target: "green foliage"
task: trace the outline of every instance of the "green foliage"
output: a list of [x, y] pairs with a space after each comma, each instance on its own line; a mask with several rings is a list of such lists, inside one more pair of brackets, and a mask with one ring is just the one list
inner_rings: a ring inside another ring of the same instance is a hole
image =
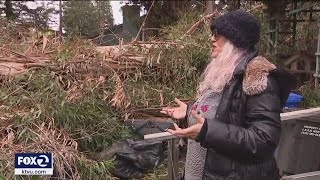
[[[66, 98], [67, 94], [57, 75], [46, 71], [41, 72], [32, 72], [23, 77], [19, 76], [6, 86], [0, 89], [0, 95], [5, 105], [13, 109], [8, 109], [11, 113], [15, 113], [16, 109], [23, 107], [23, 111], [27, 111], [28, 113], [22, 116], [17, 114], [16, 117], [17, 124], [26, 124], [42, 121], [51, 121], [51, 118], [55, 119], [56, 125], [60, 128], [67, 130], [74, 138], [79, 140], [80, 149], [87, 151], [95, 151], [100, 148], [109, 145], [120, 137], [124, 136], [128, 136], [128, 132], [123, 124], [119, 124], [119, 115], [115, 110], [110, 107], [110, 104], [102, 100], [92, 92], [83, 92], [87, 95], [74, 102], [66, 102]], [[87, 84], [86, 89], [90, 91], [90, 84]], [[23, 82], [29, 82], [26, 84]]]
[[110, 176], [110, 174], [109, 170], [114, 168], [114, 164], [112, 160], [108, 161], [95, 162], [81, 161], [81, 159], [78, 163], [79, 170], [81, 173], [81, 179], [103, 179], [108, 180], [115, 179], [114, 177]]
[[[62, 131], [68, 133], [71, 137], [77, 141], [78, 149], [85, 155], [90, 156], [103, 148], [120, 139], [130, 137], [130, 130], [121, 123], [120, 116], [115, 110], [111, 108], [109, 103], [98, 98], [97, 94], [91, 92], [90, 83], [85, 85], [88, 87], [84, 88], [90, 92], [84, 92], [86, 95], [76, 101], [66, 101], [68, 95], [58, 75], [46, 70], [41, 71], [32, 71], [24, 75], [11, 78], [0, 87], [0, 98], [5, 109], [1, 109], [4, 113], [13, 114], [11, 127], [14, 131], [14, 143], [18, 144], [22, 144], [26, 143], [26, 146], [30, 146], [39, 137], [35, 131], [39, 124], [52, 124]], [[85, 169], [83, 164], [79, 163], [79, 172], [82, 177], [89, 177], [98, 176], [106, 178], [112, 178], [108, 172], [111, 162], [94, 162], [87, 164]], [[2, 157], [0, 172], [6, 179], [12, 176], [13, 171], [11, 166], [13, 161], [11, 157]], [[35, 145], [31, 151], [35, 152], [42, 148]], [[81, 158], [79, 161], [87, 162], [87, 159]], [[3, 154], [6, 149], [2, 149]], [[33, 179], [37, 177], [29, 177]], [[49, 141], [44, 142], [49, 144]], [[49, 151], [52, 152], [49, 147]]]
[[50, 16], [57, 13], [55, 9], [56, 8], [50, 7], [48, 5], [53, 3], [51, 2], [43, 3], [43, 2], [36, 5], [35, 4], [32, 6], [26, 6], [25, 4], [17, 2], [14, 3], [16, 3], [16, 7], [20, 10], [19, 15], [19, 20], [20, 18], [22, 22], [32, 24], [34, 28], [35, 27], [39, 28], [46, 29], [49, 27], [50, 20]]
[[167, 163], [168, 163], [166, 160], [165, 162], [161, 164], [158, 168], [154, 170], [149, 172], [143, 179], [144, 180], [152, 180], [156, 179], [159, 180], [167, 180], [168, 178], [168, 172]]
[[5, 3], [0, 3], [0, 8], [1, 10], [3, 4], [4, 5], [3, 9], [7, 18], [24, 24], [28, 24], [33, 27], [44, 29], [47, 29], [50, 22], [50, 15], [55, 14], [56, 12], [55, 8], [49, 6], [54, 2], [36, 2], [30, 3], [29, 1], [28, 5], [24, 2], [14, 1], [5, 1]]
[[119, 123], [121, 120], [117, 116], [116, 112], [111, 110], [108, 104], [102, 101], [92, 99], [85, 102], [71, 103], [67, 103], [60, 107], [53, 108], [54, 111], [53, 114], [54, 119], [56, 119], [59, 126], [69, 131], [73, 134], [74, 138], [78, 139], [79, 146], [82, 151], [96, 152], [104, 147], [111, 145], [115, 141], [121, 138], [126, 137], [130, 137], [129, 132], [123, 124]]
[[[158, 50], [152, 53], [156, 56], [161, 52], [160, 64], [165, 65], [166, 69], [165, 73], [158, 75], [161, 77], [165, 77], [165, 82], [171, 87], [175, 87], [178, 85], [174, 82], [178, 82], [184, 85], [188, 86], [192, 83], [197, 83], [197, 80], [204, 69], [208, 62], [210, 49], [210, 31], [207, 24], [203, 23], [195, 31], [192, 35], [185, 36], [185, 34], [194, 23], [198, 21], [201, 17], [199, 12], [195, 10], [184, 13], [179, 14], [179, 21], [176, 22], [176, 24], [168, 26], [164, 28], [163, 33], [167, 35], [163, 38], [168, 41], [177, 43], [176, 46], [167, 47], [167, 45], [161, 46], [155, 50]], [[170, 84], [172, 83], [176, 85]]]
[[56, 53], [51, 55], [51, 58], [55, 60], [57, 63], [61, 63], [71, 61], [78, 57], [79, 54], [87, 54], [91, 53], [94, 54], [94, 47], [92, 43], [92, 42], [86, 40], [75, 36], [68, 36], [66, 40], [62, 45], [61, 50], [60, 50]]
[[80, 1], [72, 0], [70, 1], [65, 1], [63, 5], [63, 10], [64, 14], [63, 19], [64, 25], [66, 32], [70, 35], [80, 35], [90, 37], [98, 35], [102, 33], [106, 27], [109, 27], [113, 25], [113, 17], [111, 9], [110, 2], [108, 1]]
[[302, 103], [303, 107], [309, 107], [307, 108], [315, 107], [319, 107], [320, 105], [320, 89], [313, 88], [308, 86], [304, 86], [300, 88], [301, 93], [304, 98]]

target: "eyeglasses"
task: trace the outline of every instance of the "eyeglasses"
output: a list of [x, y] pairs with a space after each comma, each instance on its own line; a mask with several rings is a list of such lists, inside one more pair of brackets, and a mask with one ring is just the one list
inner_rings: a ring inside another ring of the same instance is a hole
[[214, 40], [218, 40], [217, 39], [220, 35], [218, 33], [216, 29], [215, 28], [212, 32], [211, 36], [212, 35], [211, 39], [212, 37]]
[[219, 36], [218, 35], [217, 29], [213, 29], [212, 34], [211, 35], [215, 37]]

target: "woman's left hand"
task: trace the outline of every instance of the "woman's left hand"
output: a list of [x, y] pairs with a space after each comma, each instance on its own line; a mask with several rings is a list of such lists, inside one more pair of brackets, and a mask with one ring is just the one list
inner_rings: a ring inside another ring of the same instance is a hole
[[174, 135], [178, 136], [179, 137], [187, 137], [187, 138], [195, 140], [198, 136], [205, 120], [204, 118], [199, 115], [194, 111], [190, 112], [197, 121], [197, 124], [196, 124], [184, 129], [179, 128], [177, 124], [175, 122], [174, 124], [175, 130], [168, 129], [167, 131]]

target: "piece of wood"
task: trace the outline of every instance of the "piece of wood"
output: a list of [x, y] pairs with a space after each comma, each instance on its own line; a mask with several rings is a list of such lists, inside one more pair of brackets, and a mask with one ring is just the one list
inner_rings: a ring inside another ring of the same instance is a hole
[[294, 111], [290, 112], [282, 113], [280, 115], [282, 121], [296, 119], [303, 117], [307, 117], [316, 115], [320, 115], [320, 107], [316, 107], [318, 108], [313, 108], [302, 110]]
[[313, 7], [315, 4], [311, 4], [307, 5], [303, 7], [289, 11], [288, 14], [289, 15], [296, 13], [298, 13], [302, 11], [303, 10]]
[[192, 34], [199, 25], [207, 19], [209, 19], [213, 17], [218, 15], [218, 11], [216, 10], [214, 13], [210, 14], [207, 15], [203, 17], [199, 20], [185, 33], [180, 39], [183, 39], [188, 35]]
[[31, 61], [24, 58], [10, 57], [0, 57], [0, 61], [3, 62], [7, 62], [22, 63], [34, 63], [34, 61]]
[[206, 6], [206, 9], [205, 14], [207, 15], [208, 14], [212, 14], [216, 9], [216, 5], [214, 1], [207, 1], [205, 2]]
[[168, 142], [168, 167], [167, 165], [168, 171], [168, 180], [178, 180], [178, 170], [179, 152], [179, 139], [170, 139]]
[[313, 171], [315, 172], [311, 172], [299, 174], [287, 176], [282, 177], [282, 179], [280, 180], [319, 180], [320, 178], [320, 171]]
[[156, 133], [144, 135], [144, 141], [168, 141], [168, 166], [167, 164], [168, 172], [168, 180], [177, 180], [178, 176], [178, 169], [179, 149], [179, 140], [177, 136], [175, 136], [168, 132], [162, 132], [160, 133]]
[[250, 12], [259, 8], [261, 8], [265, 6], [264, 4], [260, 4], [262, 5], [258, 5], [254, 7], [251, 9], [247, 10], [247, 12]]
[[290, 65], [294, 62], [296, 62], [300, 57], [301, 59], [301, 54], [299, 53], [297, 54], [291, 55], [290, 57], [284, 60], [284, 65], [287, 65], [285, 66]]
[[34, 59], [23, 54], [17, 52], [10, 49], [4, 48], [5, 47], [0, 47], [0, 49], [1, 49], [12, 54], [16, 55], [16, 56], [25, 58], [30, 60], [30, 61], [35, 63], [38, 62], [38, 61]]
[[150, 12], [154, 5], [155, 1], [156, 0], [153, 0], [151, 5], [150, 8], [149, 8], [147, 13], [142, 23], [136, 36], [133, 40], [132, 42], [133, 42], [137, 41], [139, 36], [140, 36], [142, 30], [145, 26], [146, 19], [148, 18]]
[[146, 140], [159, 141], [163, 141], [173, 139], [175, 139], [179, 137], [175, 136], [168, 132], [162, 132], [160, 133], [156, 133], [144, 135], [144, 139]]

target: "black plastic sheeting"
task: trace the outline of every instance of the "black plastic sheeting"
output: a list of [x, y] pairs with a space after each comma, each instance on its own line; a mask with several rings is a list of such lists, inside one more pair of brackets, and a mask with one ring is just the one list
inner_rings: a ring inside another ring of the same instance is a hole
[[109, 148], [104, 150], [100, 156], [104, 159], [109, 159], [115, 156], [115, 166], [113, 171], [113, 175], [119, 178], [123, 179], [140, 178], [148, 171], [153, 169], [159, 165], [164, 159], [165, 153], [165, 147], [163, 143], [158, 141], [153, 142], [147, 141], [127, 139], [128, 140], [121, 141], [113, 145]]

